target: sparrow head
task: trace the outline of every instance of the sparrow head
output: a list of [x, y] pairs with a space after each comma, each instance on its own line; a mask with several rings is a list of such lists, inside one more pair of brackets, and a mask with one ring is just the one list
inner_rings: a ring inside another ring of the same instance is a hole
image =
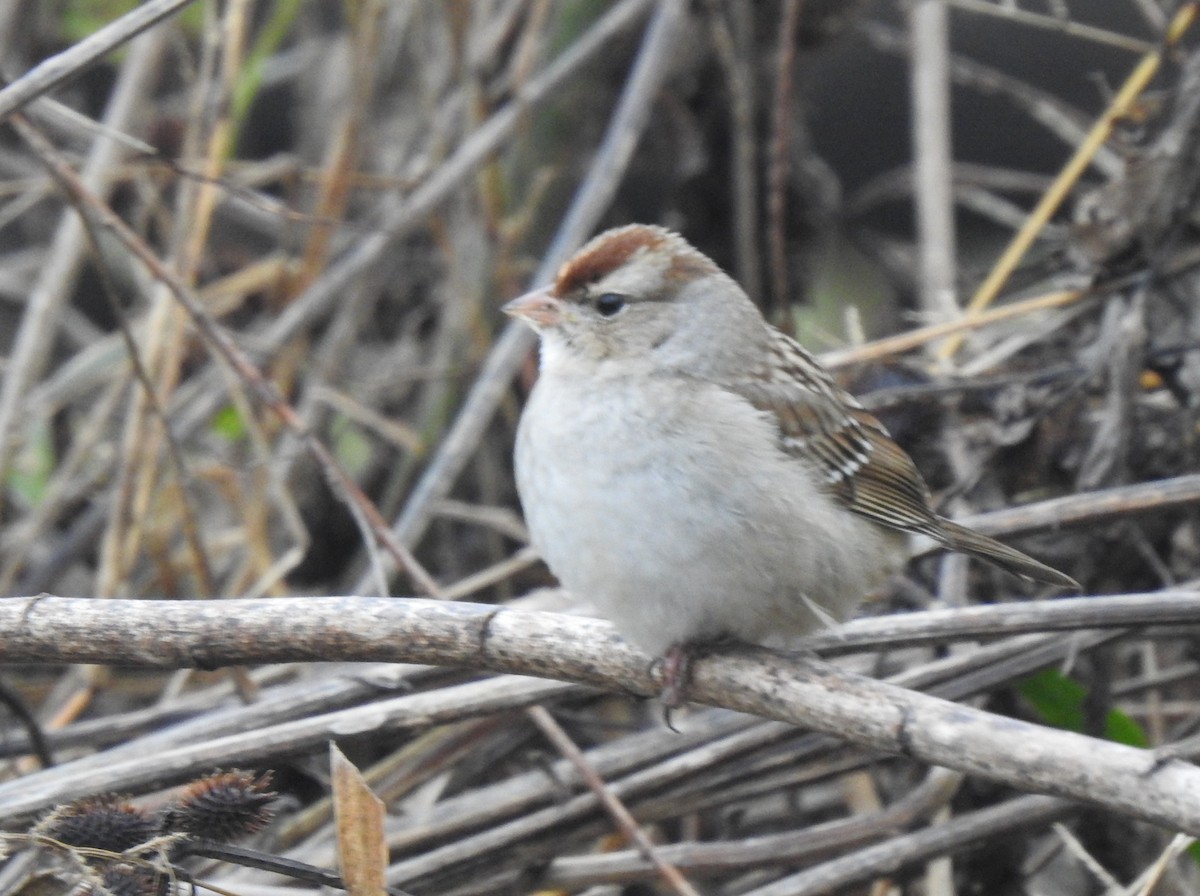
[[544, 365], [562, 355], [572, 361], [634, 360], [650, 370], [680, 370], [699, 376], [739, 370], [750, 364], [768, 336], [764, 320], [741, 288], [707, 257], [678, 234], [657, 226], [631, 225], [600, 233], [561, 267], [553, 283], [506, 304], [503, 311], [530, 324], [542, 337]]

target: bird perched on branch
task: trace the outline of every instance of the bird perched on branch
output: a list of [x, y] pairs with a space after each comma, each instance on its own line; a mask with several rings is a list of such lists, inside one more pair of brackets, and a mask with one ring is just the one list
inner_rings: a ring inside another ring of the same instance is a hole
[[515, 454], [517, 485], [534, 545], [567, 590], [591, 600], [631, 642], [666, 659], [667, 699], [677, 699], [689, 646], [729, 637], [753, 643], [806, 632], [850, 617], [859, 602], [908, 560], [912, 535], [927, 536], [946, 548], [982, 558], [1026, 579], [1078, 589], [1075, 580], [1004, 544], [941, 517], [931, 508], [928, 488], [912, 461], [883, 428], [800, 344], [767, 323], [739, 285], [677, 233], [653, 226], [634, 225], [603, 232], [562, 266], [552, 284], [509, 302], [502, 310], [534, 327], [541, 341], [540, 374], [520, 421]]

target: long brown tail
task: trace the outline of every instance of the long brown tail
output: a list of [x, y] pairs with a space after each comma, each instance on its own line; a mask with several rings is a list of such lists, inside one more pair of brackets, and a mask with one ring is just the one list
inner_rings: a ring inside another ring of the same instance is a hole
[[1082, 591], [1081, 585], [1072, 578], [1000, 542], [946, 519], [940, 519], [941, 529], [944, 535], [943, 544], [949, 549], [982, 558], [1017, 576], [1044, 583], [1070, 588], [1076, 591]]

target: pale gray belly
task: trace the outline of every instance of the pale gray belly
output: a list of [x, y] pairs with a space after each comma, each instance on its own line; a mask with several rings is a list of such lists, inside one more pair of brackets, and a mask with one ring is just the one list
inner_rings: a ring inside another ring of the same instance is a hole
[[582, 416], [551, 431], [521, 432], [518, 442], [518, 480], [533, 541], [565, 588], [593, 603], [629, 639], [658, 654], [672, 644], [727, 636], [758, 643], [780, 634], [800, 634], [822, 625], [817, 606], [834, 619], [847, 618], [864, 594], [897, 563], [895, 539], [836, 507], [799, 463], [774, 448], [763, 416], [746, 406], [714, 427], [708, 414], [631, 422], [615, 411]]

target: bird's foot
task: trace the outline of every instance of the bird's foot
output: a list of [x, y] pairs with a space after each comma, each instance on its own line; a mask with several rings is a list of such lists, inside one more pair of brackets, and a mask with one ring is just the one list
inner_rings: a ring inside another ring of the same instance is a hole
[[669, 648], [663, 658], [663, 689], [661, 695], [664, 705], [670, 709], [675, 709], [686, 703], [686, 693], [690, 678], [693, 654], [687, 645], [677, 644]]
[[655, 661], [654, 665], [661, 667], [662, 687], [660, 698], [662, 703], [664, 723], [673, 731], [677, 731], [671, 720], [671, 712], [686, 703], [686, 694], [691, 672], [691, 667], [693, 656], [688, 644], [677, 644], [670, 647], [662, 657]]

